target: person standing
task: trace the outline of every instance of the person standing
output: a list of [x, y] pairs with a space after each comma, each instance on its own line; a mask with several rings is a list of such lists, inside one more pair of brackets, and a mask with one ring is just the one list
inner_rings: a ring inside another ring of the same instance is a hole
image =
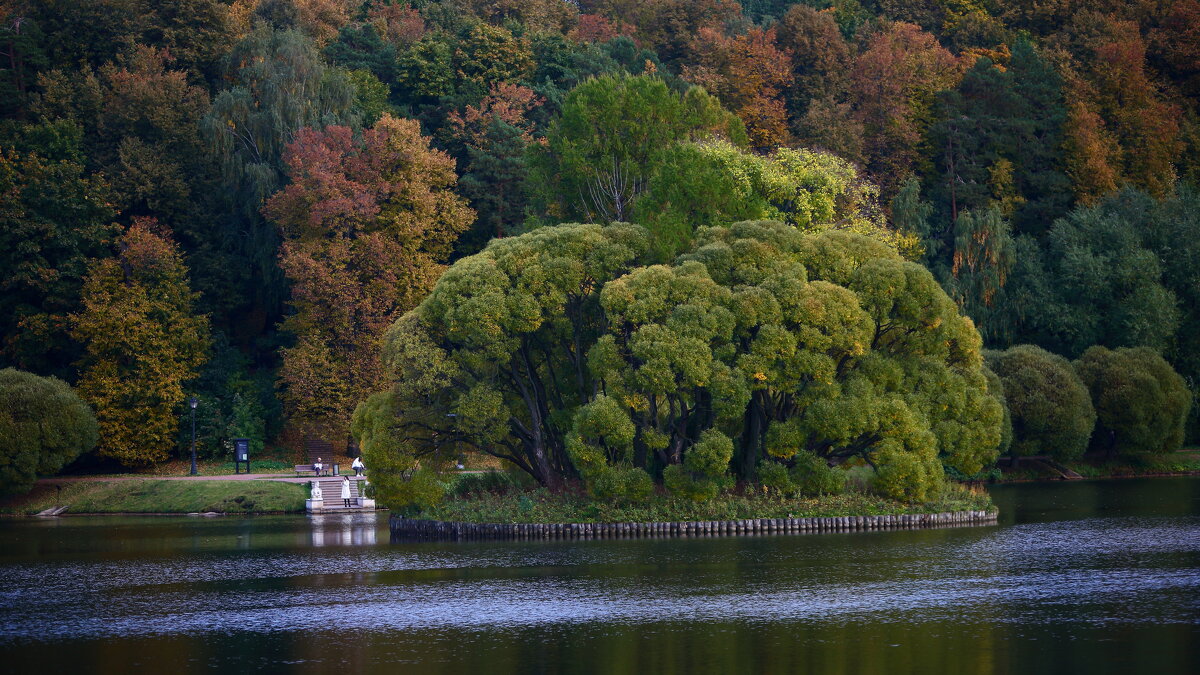
[[351, 465], [355, 472], [356, 477], [364, 475], [365, 470], [365, 466], [362, 461], [361, 457], [355, 457]]
[[341, 498], [343, 499], [345, 508], [350, 508], [351, 489], [350, 485], [349, 476], [343, 476], [343, 482], [341, 488]]

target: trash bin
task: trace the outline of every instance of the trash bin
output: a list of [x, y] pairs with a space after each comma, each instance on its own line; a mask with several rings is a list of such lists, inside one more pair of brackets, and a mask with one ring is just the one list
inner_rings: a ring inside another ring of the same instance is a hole
[[340, 474], [339, 468], [339, 464], [335, 463], [333, 464], [332, 465], [332, 475], [335, 476], [339, 476]]

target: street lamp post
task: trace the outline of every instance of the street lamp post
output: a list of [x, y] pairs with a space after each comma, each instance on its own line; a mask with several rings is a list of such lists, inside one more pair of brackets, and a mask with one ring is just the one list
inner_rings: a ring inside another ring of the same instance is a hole
[[189, 404], [191, 411], [192, 431], [191, 454], [191, 462], [190, 475], [194, 476], [197, 475], [196, 453], [196, 410], [198, 405], [198, 401], [197, 397], [193, 396], [189, 398]]

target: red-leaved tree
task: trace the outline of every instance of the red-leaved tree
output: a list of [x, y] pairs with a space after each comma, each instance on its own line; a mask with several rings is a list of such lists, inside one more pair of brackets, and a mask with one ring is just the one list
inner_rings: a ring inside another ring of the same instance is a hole
[[438, 278], [457, 235], [469, 226], [475, 214], [452, 190], [456, 180], [452, 158], [429, 147], [428, 138], [421, 136], [419, 122], [385, 115], [358, 139], [348, 127], [332, 126], [322, 131], [302, 129], [283, 154], [292, 183], [269, 199], [263, 213], [276, 222], [282, 231], [281, 266], [292, 284], [291, 306], [294, 311], [283, 323], [283, 329], [295, 336], [295, 345], [284, 349], [279, 385], [290, 419], [304, 432], [331, 438], [345, 438], [354, 406], [380, 385], [380, 340], [387, 327], [404, 312], [417, 305]]

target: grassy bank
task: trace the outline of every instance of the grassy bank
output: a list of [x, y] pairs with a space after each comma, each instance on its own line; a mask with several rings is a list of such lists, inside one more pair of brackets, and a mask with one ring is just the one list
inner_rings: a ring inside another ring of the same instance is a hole
[[115, 481], [81, 481], [50, 485], [42, 484], [29, 494], [0, 501], [0, 513], [16, 515], [37, 513], [59, 505], [67, 505], [70, 514], [99, 513], [180, 513], [209, 512], [230, 513], [303, 512], [307, 491], [305, 485], [270, 481], [177, 481], [138, 479]]
[[[1132, 459], [1085, 458], [1078, 460], [1062, 462], [1062, 465], [1085, 478], [1109, 478], [1170, 475], [1200, 474], [1200, 452], [1193, 448], [1171, 454]], [[1015, 467], [1006, 467], [995, 472], [993, 478], [996, 482], [1016, 482], [1059, 479], [1061, 477], [1033, 464], [1019, 462]]]
[[448, 499], [439, 505], [410, 515], [427, 519], [454, 522], [491, 523], [666, 522], [768, 518], [852, 516], [863, 515], [892, 515], [992, 509], [992, 502], [986, 492], [962, 486], [949, 486], [941, 498], [925, 504], [911, 505], [859, 492], [811, 498], [784, 498], [761, 494], [727, 494], [710, 501], [698, 503], [665, 495], [657, 495], [643, 502], [625, 505], [597, 502], [577, 493], [553, 494], [543, 489], [472, 494]]

